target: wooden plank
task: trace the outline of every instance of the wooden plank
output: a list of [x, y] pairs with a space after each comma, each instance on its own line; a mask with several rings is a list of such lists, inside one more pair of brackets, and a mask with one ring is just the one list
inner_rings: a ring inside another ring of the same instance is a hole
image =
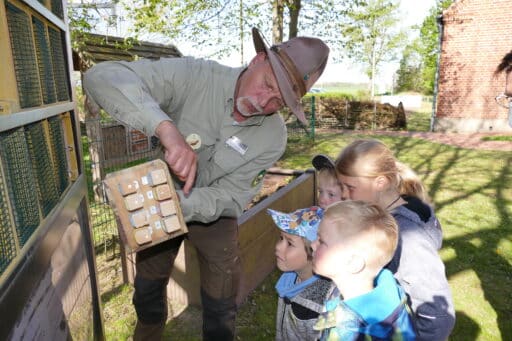
[[298, 208], [313, 206], [315, 199], [315, 172], [307, 172], [302, 175], [283, 188], [273, 194], [244, 213], [239, 220], [240, 241], [242, 266], [242, 273], [239, 291], [237, 297], [237, 303], [241, 304], [246, 298], [268, 275], [275, 268], [275, 245], [279, 235], [279, 231], [268, 214], [266, 209], [270, 208], [286, 212], [290, 212]]
[[314, 190], [314, 172], [306, 172], [285, 186], [242, 214], [238, 221], [240, 226], [240, 246], [243, 248], [252, 243], [261, 231], [266, 228], [274, 227], [271, 217], [266, 212], [267, 208], [288, 212], [292, 211], [298, 208], [313, 206], [315, 197]]

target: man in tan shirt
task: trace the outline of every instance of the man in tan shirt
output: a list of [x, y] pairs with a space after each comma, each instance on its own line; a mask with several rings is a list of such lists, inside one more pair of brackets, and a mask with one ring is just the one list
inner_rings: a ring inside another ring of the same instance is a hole
[[[188, 57], [180, 58], [163, 58], [157, 61], [143, 60], [132, 62], [103, 62], [90, 69], [84, 76], [84, 86], [88, 99], [88, 106], [94, 111], [100, 107], [119, 120], [132, 127], [159, 138], [164, 151], [164, 158], [173, 174], [180, 180], [176, 184], [183, 214], [189, 230], [188, 239], [197, 249], [200, 266], [201, 294], [203, 309], [203, 339], [208, 340], [232, 340], [234, 335], [236, 300], [240, 271], [237, 218], [262, 185], [255, 179], [281, 157], [286, 145], [286, 128], [282, 118], [275, 112], [287, 105], [302, 122], [307, 123], [299, 101], [322, 73], [327, 62], [329, 49], [320, 39], [305, 37], [294, 38], [277, 46], [268, 47], [257, 29], [253, 29], [253, 38], [257, 54], [246, 68], [230, 68], [211, 61]], [[134, 303], [138, 318], [134, 340], [160, 340], [167, 317], [167, 307], [165, 290], [181, 239], [177, 238], [137, 253]]]

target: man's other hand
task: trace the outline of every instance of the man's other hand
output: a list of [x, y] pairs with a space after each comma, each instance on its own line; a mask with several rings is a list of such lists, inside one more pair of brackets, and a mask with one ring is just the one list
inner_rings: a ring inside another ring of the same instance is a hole
[[164, 158], [171, 170], [180, 180], [185, 182], [183, 189], [184, 194], [188, 195], [193, 185], [195, 178], [197, 167], [197, 157], [194, 151], [185, 140], [179, 131], [171, 121], [162, 121], [156, 128], [155, 133], [165, 150]]

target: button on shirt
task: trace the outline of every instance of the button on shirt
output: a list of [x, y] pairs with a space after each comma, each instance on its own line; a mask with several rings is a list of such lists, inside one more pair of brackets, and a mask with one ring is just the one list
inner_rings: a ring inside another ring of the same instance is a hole
[[[141, 60], [133, 62], [103, 62], [90, 69], [84, 76], [84, 88], [89, 98], [118, 120], [149, 135], [153, 135], [157, 126], [164, 120], [172, 120], [184, 137], [197, 133], [201, 139], [201, 147], [195, 151], [198, 158], [198, 168], [194, 187], [187, 198], [176, 184], [185, 221], [211, 222], [221, 217], [238, 217], [249, 202], [260, 189], [261, 183], [253, 187], [253, 181], [261, 171], [272, 166], [283, 154], [286, 144], [286, 129], [281, 115], [256, 116], [239, 123], [232, 118], [236, 82], [243, 69], [227, 67], [212, 61], [185, 57], [181, 58], [163, 58], [159, 60]], [[225, 143], [231, 136], [235, 136], [248, 148], [243, 154]]]

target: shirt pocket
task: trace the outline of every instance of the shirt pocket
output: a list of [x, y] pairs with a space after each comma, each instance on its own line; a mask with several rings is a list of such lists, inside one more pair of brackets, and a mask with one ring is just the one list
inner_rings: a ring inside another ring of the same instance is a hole
[[215, 147], [215, 151], [213, 155], [213, 161], [225, 174], [229, 174], [246, 164], [248, 161], [244, 155], [232, 148], [227, 145], [225, 141], [219, 141]]
[[218, 142], [210, 146], [204, 146], [205, 149], [199, 154], [198, 175], [196, 179], [196, 186], [201, 187], [210, 186], [218, 180], [232, 173], [247, 162], [239, 153], [234, 150], [231, 150], [221, 142]]

